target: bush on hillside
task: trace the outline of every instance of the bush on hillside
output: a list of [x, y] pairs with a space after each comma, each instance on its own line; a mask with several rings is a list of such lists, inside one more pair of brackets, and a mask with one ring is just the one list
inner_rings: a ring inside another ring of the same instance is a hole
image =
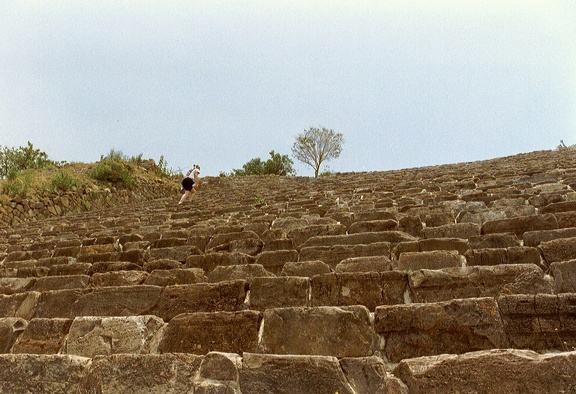
[[8, 172], [5, 180], [2, 183], [1, 187], [2, 193], [7, 195], [11, 197], [19, 196], [24, 198], [27, 197], [29, 191], [32, 187], [33, 182], [34, 178], [32, 170], [27, 170], [17, 171], [13, 169]]
[[78, 187], [81, 183], [81, 181], [72, 176], [68, 171], [60, 170], [50, 181], [50, 187], [51, 191], [56, 192], [64, 192], [69, 191], [76, 187]]
[[280, 175], [284, 176], [289, 175], [295, 175], [296, 173], [293, 167], [293, 161], [286, 155], [281, 155], [273, 150], [269, 152], [271, 158], [266, 161], [263, 161], [259, 158], [253, 159], [243, 165], [242, 169], [233, 169], [231, 175], [234, 176], [259, 175]]
[[[131, 159], [123, 155], [121, 151], [117, 151], [112, 149], [108, 155], [101, 157], [101, 161], [97, 163], [93, 169], [89, 171], [88, 175], [94, 179], [105, 182], [108, 182], [116, 184], [128, 189], [132, 188], [136, 183], [136, 178], [132, 175], [133, 171], [132, 164], [129, 162], [134, 162], [136, 158]], [[139, 157], [141, 160], [141, 155]]]
[[4, 178], [8, 176], [11, 171], [22, 171], [30, 169], [39, 169], [51, 166], [56, 166], [64, 163], [58, 163], [49, 159], [47, 153], [35, 148], [32, 143], [28, 142], [27, 146], [23, 146], [16, 148], [0, 147], [0, 178]]

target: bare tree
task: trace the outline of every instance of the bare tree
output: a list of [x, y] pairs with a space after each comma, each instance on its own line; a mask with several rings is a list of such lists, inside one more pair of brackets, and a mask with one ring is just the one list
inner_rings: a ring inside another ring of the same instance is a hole
[[338, 158], [342, 150], [342, 146], [344, 142], [342, 133], [336, 133], [332, 130], [323, 127], [319, 128], [315, 128], [311, 127], [303, 133], [297, 136], [292, 148], [293, 156], [298, 160], [312, 167], [315, 173], [315, 178], [318, 177], [319, 170], [322, 163], [333, 158]]

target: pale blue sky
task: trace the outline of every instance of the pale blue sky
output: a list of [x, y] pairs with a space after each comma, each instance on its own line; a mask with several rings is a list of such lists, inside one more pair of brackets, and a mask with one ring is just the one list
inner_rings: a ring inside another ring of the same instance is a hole
[[[326, 163], [335, 172], [385, 170], [480, 160], [537, 150], [554, 149], [562, 138], [567, 145], [576, 144], [576, 0], [511, 0], [253, 1], [81, 1], [4, 1], [0, 2], [0, 146], [24, 146], [28, 140], [55, 160], [94, 162], [112, 149], [157, 160], [162, 154], [173, 169], [185, 169], [198, 162], [206, 176], [235, 169], [254, 158], [268, 159], [270, 150], [289, 155], [296, 135], [311, 127], [324, 126], [344, 135], [345, 144], [340, 158]], [[312, 169], [295, 161], [298, 175], [313, 176]]]

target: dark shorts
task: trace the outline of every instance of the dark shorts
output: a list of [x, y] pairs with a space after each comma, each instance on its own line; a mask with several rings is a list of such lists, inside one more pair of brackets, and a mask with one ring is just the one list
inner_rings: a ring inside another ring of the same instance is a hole
[[190, 191], [192, 190], [194, 183], [195, 183], [193, 179], [189, 178], [184, 178], [182, 182], [182, 185], [185, 190]]

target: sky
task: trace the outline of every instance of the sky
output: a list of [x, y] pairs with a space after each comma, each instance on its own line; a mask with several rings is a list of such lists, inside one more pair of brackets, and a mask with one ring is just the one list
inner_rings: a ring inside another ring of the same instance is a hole
[[93, 163], [113, 150], [158, 161], [162, 156], [171, 170], [182, 171], [200, 163], [203, 176], [215, 176], [240, 168], [253, 158], [269, 159], [270, 150], [292, 157], [298, 176], [313, 176], [314, 169], [294, 159], [290, 150], [297, 136], [312, 127], [325, 127], [343, 135], [344, 143], [340, 157], [324, 163], [320, 171], [344, 172], [380, 171], [483, 160], [539, 150], [555, 149], [562, 139], [566, 145], [576, 144], [576, 1], [572, 0], [332, 0], [219, 1], [133, 0], [1, 0], [0, 5], [0, 147], [26, 146], [28, 141], [57, 161]]

